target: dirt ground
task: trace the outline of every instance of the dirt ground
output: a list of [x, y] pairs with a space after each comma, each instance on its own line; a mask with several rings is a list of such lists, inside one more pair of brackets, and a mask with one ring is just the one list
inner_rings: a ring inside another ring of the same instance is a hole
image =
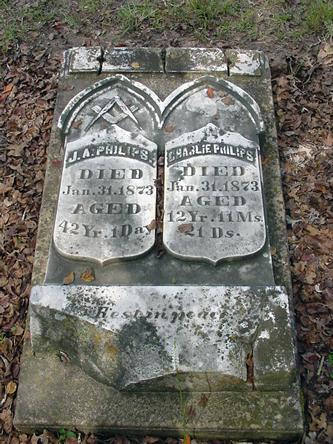
[[[12, 424], [20, 367], [20, 360], [28, 302], [39, 211], [43, 187], [47, 146], [49, 140], [62, 51], [73, 46], [201, 46], [209, 46], [264, 50], [270, 57], [287, 221], [301, 379], [305, 405], [306, 429], [301, 444], [333, 443], [333, 207], [332, 192], [333, 170], [332, 98], [333, 88], [333, 6], [324, 0], [304, 1], [293, 0], [239, 1], [198, 0], [180, 1], [118, 1], [94, 0], [54, 2], [57, 7], [52, 9], [46, 1], [16, 1], [0, 0], [1, 71], [0, 88], [0, 228], [0, 378], [0, 441], [15, 444], [31, 443], [82, 442], [93, 444], [100, 442], [120, 444], [139, 443], [154, 444], [159, 442], [178, 444], [177, 439], [104, 437], [62, 430], [30, 436], [15, 431]], [[185, 444], [189, 444], [190, 437], [185, 437]]]

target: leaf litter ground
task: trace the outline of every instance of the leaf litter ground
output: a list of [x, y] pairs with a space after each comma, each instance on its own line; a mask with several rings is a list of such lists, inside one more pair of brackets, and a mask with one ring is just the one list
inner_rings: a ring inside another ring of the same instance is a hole
[[[333, 443], [333, 257], [333, 198], [332, 193], [333, 169], [332, 100], [333, 46], [328, 42], [315, 41], [310, 37], [296, 50], [291, 43], [282, 49], [268, 38], [263, 42], [249, 41], [241, 37], [232, 42], [232, 46], [266, 50], [271, 57], [272, 78], [285, 200], [296, 318], [297, 337], [302, 386], [305, 398], [306, 430], [301, 444]], [[31, 277], [35, 244], [45, 169], [46, 153], [49, 140], [62, 50], [73, 45], [95, 45], [101, 43], [95, 33], [85, 38], [56, 20], [46, 39], [42, 33], [31, 33], [24, 43], [15, 43], [2, 54], [2, 77], [0, 85], [0, 188], [1, 202], [0, 225], [0, 321], [1, 325], [0, 348], [0, 442], [15, 444], [43, 444], [60, 442], [93, 444], [103, 442], [114, 444], [153, 444], [157, 443], [176, 444], [181, 440], [171, 438], [161, 439], [147, 436], [142, 438], [104, 437], [61, 430], [56, 433], [45, 431], [38, 436], [21, 434], [13, 428], [13, 419]], [[146, 29], [144, 35], [138, 33], [127, 39], [123, 38], [121, 44], [130, 46], [134, 44], [164, 46], [175, 44], [185, 46], [203, 46], [184, 28], [176, 31], [163, 32], [162, 36]], [[228, 42], [211, 39], [205, 46], [229, 47]], [[186, 435], [184, 441], [190, 441]]]

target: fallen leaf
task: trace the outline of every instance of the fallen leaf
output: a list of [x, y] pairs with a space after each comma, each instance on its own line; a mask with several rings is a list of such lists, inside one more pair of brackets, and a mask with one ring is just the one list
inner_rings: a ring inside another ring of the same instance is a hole
[[4, 277], [0, 277], [0, 287], [4, 287], [8, 284], [8, 280], [7, 277], [3, 276]]
[[314, 284], [316, 280], [316, 273], [312, 271], [308, 270], [310, 271], [306, 271], [305, 276], [304, 274], [303, 282], [307, 284]]
[[58, 167], [62, 166], [62, 161], [58, 159], [53, 159], [51, 162], [53, 166]]
[[207, 90], [207, 95], [209, 98], [213, 98], [214, 96], [214, 89], [210, 87], [208, 87]]
[[230, 106], [234, 104], [235, 102], [234, 100], [231, 96], [227, 95], [222, 98], [222, 102], [227, 106]]
[[310, 411], [313, 421], [312, 424], [310, 426], [310, 431], [312, 431], [324, 429], [327, 427], [327, 416], [325, 412], [321, 413], [319, 417], [319, 418], [314, 417]]
[[72, 270], [72, 272], [70, 272], [64, 277], [63, 282], [64, 285], [68, 285], [73, 283], [75, 279], [75, 274]]
[[78, 443], [78, 439], [75, 437], [67, 437], [65, 441], [65, 444], [76, 444]]
[[9, 434], [12, 430], [13, 426], [13, 417], [11, 411], [8, 409], [4, 409], [0, 414], [0, 421], [2, 422], [2, 426], [5, 432]]
[[33, 434], [31, 438], [30, 444], [38, 444], [39, 442], [39, 437], [35, 434]]
[[247, 376], [247, 383], [254, 384], [254, 368], [253, 353], [251, 352], [250, 354], [249, 352], [246, 358]]
[[333, 145], [333, 133], [331, 132], [329, 132], [326, 139], [324, 143], [329, 147], [332, 147]]
[[189, 223], [185, 223], [178, 226], [178, 228], [177, 228], [180, 233], [182, 233], [190, 235], [190, 234], [193, 230], [193, 225]]
[[58, 355], [61, 362], [67, 363], [70, 362], [70, 358], [68, 354], [60, 350]]
[[150, 233], [151, 231], [156, 229], [156, 221], [155, 219], [151, 221], [146, 227], [147, 228]]
[[204, 408], [207, 404], [209, 399], [207, 395], [204, 393], [203, 393], [200, 398], [198, 402], [198, 405]]
[[16, 326], [15, 324], [11, 330], [12, 334], [16, 336], [21, 336], [24, 332], [24, 328], [18, 324], [16, 324]]
[[189, 434], [190, 433], [186, 433], [184, 437], [183, 444], [191, 444], [191, 438]]
[[93, 269], [89, 267], [80, 275], [81, 280], [87, 283], [89, 283], [95, 280], [95, 274]]
[[75, 120], [75, 121], [72, 125], [73, 128], [78, 129], [80, 128], [83, 122], [82, 119], [77, 119], [79, 120]]
[[12, 90], [14, 85], [13, 84], [9, 84], [5, 86], [3, 90], [3, 93], [8, 94]]
[[164, 132], [168, 133], [172, 133], [174, 131], [175, 127], [174, 125], [168, 124], [166, 125], [165, 125], [163, 129], [164, 131]]
[[149, 436], [145, 436], [143, 439], [143, 442], [147, 444], [154, 444], [160, 441], [161, 439], [158, 437]]
[[322, 64], [326, 66], [333, 66], [333, 44], [330, 42], [325, 42], [320, 48], [318, 55], [318, 61]]
[[196, 411], [193, 406], [193, 404], [192, 406], [191, 404], [187, 406], [186, 411], [186, 416], [191, 419], [193, 419], [196, 415]]
[[327, 434], [329, 439], [332, 440], [333, 440], [333, 422], [332, 422], [328, 424], [327, 429]]
[[97, 444], [99, 440], [98, 439], [94, 434], [90, 434], [85, 436], [85, 441], [82, 441], [86, 444]]
[[17, 385], [14, 381], [10, 381], [6, 386], [6, 393], [10, 395], [16, 392], [17, 386]]
[[274, 256], [277, 254], [277, 250], [276, 247], [271, 247], [271, 255]]

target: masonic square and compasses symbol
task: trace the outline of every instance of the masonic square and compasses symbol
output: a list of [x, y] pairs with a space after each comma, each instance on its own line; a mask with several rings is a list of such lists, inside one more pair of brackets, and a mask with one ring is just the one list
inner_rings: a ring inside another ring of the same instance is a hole
[[[87, 131], [96, 123], [98, 119], [103, 118], [108, 122], [115, 125], [126, 118], [130, 118], [136, 125], [141, 131], [142, 129], [133, 113], [140, 109], [132, 104], [129, 108], [119, 96], [115, 96], [102, 108], [98, 105], [93, 106], [92, 109], [97, 115], [93, 119], [87, 126], [84, 131]], [[117, 104], [121, 112], [116, 115], [112, 115], [110, 112], [115, 106]]]

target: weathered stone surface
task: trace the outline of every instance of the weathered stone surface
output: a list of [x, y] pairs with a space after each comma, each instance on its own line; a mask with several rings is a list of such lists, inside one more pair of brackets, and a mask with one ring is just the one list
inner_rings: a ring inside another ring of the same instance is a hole
[[[259, 107], [251, 96], [231, 83], [206, 76], [184, 84], [161, 101], [154, 92], [138, 82], [133, 82], [122, 76], [100, 81], [81, 92], [71, 100], [60, 117], [60, 127], [66, 136], [65, 146], [66, 158], [63, 169], [54, 236], [55, 248], [64, 256], [98, 261], [103, 264], [108, 261], [135, 257], [148, 251], [154, 245], [154, 216], [157, 143], [161, 137], [156, 128], [163, 128], [166, 146], [164, 242], [169, 252], [180, 258], [206, 260], [214, 264], [223, 259], [251, 255], [261, 250], [265, 244], [266, 236], [258, 134], [265, 130]], [[137, 99], [141, 96], [146, 100], [145, 106]]]
[[256, 253], [264, 246], [266, 239], [266, 232], [260, 168], [259, 145], [236, 132], [224, 131], [212, 123], [198, 130], [184, 134], [166, 144], [165, 201], [164, 234], [164, 242], [170, 253], [185, 259], [205, 259], [214, 264], [222, 259], [247, 256]]
[[83, 72], [98, 72], [100, 68], [100, 61], [98, 60], [101, 56], [101, 48], [99, 47], [90, 48], [82, 47], [75, 48], [71, 48], [69, 51], [65, 52], [65, 64], [64, 68], [67, 69], [69, 73]]
[[166, 72], [171, 73], [192, 72], [227, 72], [227, 65], [225, 55], [222, 49], [214, 48], [167, 48], [166, 53]]
[[228, 75], [262, 76], [263, 72], [263, 60], [261, 52], [249, 50], [245, 51], [228, 49], [224, 51], [216, 48], [168, 48], [166, 52], [166, 72], [174, 73], [181, 72], [219, 72], [228, 73]]
[[[201, 259], [184, 261], [168, 253], [157, 259], [155, 247], [131, 261], [113, 261], [111, 243], [108, 247], [112, 259], [82, 260], [85, 256], [67, 257], [57, 251], [52, 243], [51, 227], [55, 217], [61, 173], [60, 165], [67, 160], [60, 134], [53, 127], [34, 272], [34, 283], [61, 284], [69, 270], [75, 273], [75, 284], [82, 284], [80, 276], [87, 266], [94, 268], [95, 280], [87, 292], [87, 299], [75, 299], [79, 314], [66, 305], [50, 307], [57, 300], [31, 305], [34, 348], [44, 351], [33, 356], [28, 343], [24, 356], [17, 405], [16, 424], [23, 429], [64, 426], [89, 431], [110, 431], [184, 435], [184, 427], [193, 436], [245, 439], [290, 439], [302, 433], [302, 418], [295, 366], [291, 321], [286, 294], [276, 287], [268, 289], [253, 288], [236, 294], [243, 303], [222, 315], [221, 336], [229, 346], [236, 344], [241, 351], [237, 360], [218, 341], [214, 316], [204, 323], [214, 341], [201, 336], [198, 343], [202, 347], [191, 356], [202, 356], [203, 345], [213, 347], [228, 364], [224, 367], [215, 360], [194, 363], [199, 369], [212, 368], [206, 374], [190, 371], [194, 364], [186, 354], [194, 345], [191, 323], [185, 330], [180, 316], [175, 319], [178, 328], [169, 334], [170, 342], [154, 341], [163, 329], [170, 332], [170, 323], [155, 311], [148, 311], [149, 304], [160, 304], [158, 288], [153, 299], [143, 291], [152, 286], [171, 288], [169, 295], [171, 308], [176, 302], [173, 293], [175, 284], [183, 288], [209, 286], [214, 300], [207, 299], [207, 316], [223, 303], [225, 285], [251, 287], [282, 285], [290, 288], [283, 207], [268, 63], [262, 53], [212, 51], [212, 58], [205, 57], [204, 51], [188, 50], [156, 52], [156, 61], [150, 66], [126, 55], [122, 60], [121, 49], [109, 60], [110, 72], [127, 72], [126, 77], [117, 74], [107, 77], [107, 62], [98, 48], [84, 50], [87, 66], [78, 61], [77, 71], [70, 72], [70, 50], [67, 54], [58, 97], [55, 119], [64, 111], [61, 122], [66, 147], [96, 131], [108, 145], [123, 132], [136, 133], [158, 147], [160, 153], [185, 133], [191, 133], [211, 125], [221, 130], [221, 137], [229, 132], [235, 132], [258, 145], [265, 158], [263, 166], [263, 190], [266, 209], [266, 242], [258, 253], [212, 264], [205, 261], [207, 247], [202, 243]], [[116, 318], [108, 317], [110, 313], [123, 313], [119, 308], [95, 319], [97, 301], [92, 299], [99, 287], [108, 286], [105, 295], [118, 285], [145, 286], [140, 291], [126, 290], [131, 299], [125, 301], [133, 308], [140, 303], [138, 315], [132, 312], [133, 327], [125, 337], [133, 339], [121, 362], [119, 336], [111, 328]], [[97, 150], [89, 140], [92, 149], [84, 162], [90, 162], [95, 171], [104, 169], [96, 163], [106, 159], [108, 169], [122, 170], [123, 166], [107, 159], [95, 156]], [[236, 98], [240, 100], [241, 119], [230, 118], [234, 104], [227, 105], [229, 112], [221, 113], [221, 102]], [[68, 301], [79, 287], [60, 289], [63, 301]], [[130, 117], [114, 122], [125, 110], [131, 111], [141, 128]], [[185, 107], [198, 95], [200, 112]], [[171, 344], [180, 341], [179, 363], [172, 359], [177, 354]], [[109, 111], [104, 109], [114, 97], [120, 97]], [[145, 337], [153, 340], [155, 346], [147, 351]], [[142, 379], [141, 369], [150, 379], [140, 383], [130, 381]], [[274, 277], [269, 244], [277, 251], [273, 257]], [[184, 413], [193, 407], [194, 417], [184, 417]], [[96, 110], [88, 108], [91, 96], [95, 101]], [[198, 302], [187, 301], [191, 313]], [[150, 49], [142, 49], [142, 59], [149, 55]], [[119, 391], [112, 388], [112, 384], [127, 388]], [[211, 113], [219, 100], [219, 113]], [[60, 362], [56, 356], [60, 351], [65, 362]], [[240, 312], [243, 308], [245, 317], [239, 323]], [[80, 371], [78, 365], [85, 369], [93, 378]], [[128, 369], [121, 374], [118, 363]], [[42, 339], [38, 328], [43, 328], [45, 335]], [[157, 377], [159, 368], [167, 373]], [[134, 368], [133, 359], [142, 365]], [[175, 64], [175, 74], [168, 74]], [[237, 338], [228, 333], [229, 326]], [[197, 325], [203, 321], [198, 314]], [[217, 296], [218, 286], [223, 296]], [[222, 56], [225, 63], [217, 63]], [[175, 381], [175, 368], [179, 370]], [[93, 191], [95, 185], [86, 188]]]
[[[154, 435], [183, 437], [186, 431], [191, 437], [202, 438], [238, 439], [247, 441], [276, 439], [281, 440], [296, 440], [303, 432], [302, 410], [299, 399], [298, 386], [292, 387], [287, 391], [267, 391], [181, 392], [142, 392], [138, 393], [119, 391], [97, 382], [70, 362], [62, 361], [53, 353], [45, 353], [34, 357], [27, 342], [20, 372], [20, 382], [16, 407], [15, 424], [18, 429], [26, 432], [47, 429], [57, 430], [61, 427], [88, 432], [109, 432], [125, 434], [129, 433], [145, 435], [149, 433]], [[183, 413], [195, 411], [193, 416]]]
[[133, 72], [164, 73], [162, 51], [160, 48], [113, 48], [105, 51], [104, 56], [104, 60], [102, 70], [104, 72]]
[[253, 51], [249, 50], [244, 52], [245, 51], [227, 49], [225, 52], [225, 56], [228, 61], [229, 71], [230, 76], [237, 75], [260, 76], [262, 75], [262, 69], [263, 65], [262, 58], [262, 54], [258, 51]]
[[267, 390], [288, 388], [295, 379], [295, 360], [287, 295], [278, 287], [255, 288], [239, 287], [120, 287], [40, 286], [33, 289], [31, 297], [31, 316], [30, 325], [34, 352], [43, 352], [51, 350], [61, 350], [98, 380], [118, 388], [147, 389], [146, 382], [150, 389], [184, 389], [193, 391], [204, 390], [248, 390], [245, 384], [248, 378], [246, 363], [249, 354], [254, 354], [255, 383], [258, 389]]
[[[103, 268], [96, 265], [96, 284], [125, 285], [129, 284], [158, 285], [167, 285], [171, 283], [217, 285], [229, 284], [240, 285], [274, 284], [269, 244], [268, 241], [263, 249], [253, 257], [234, 259], [232, 263], [228, 261], [222, 261], [214, 268], [210, 264], [202, 262], [195, 264], [177, 259], [171, 255], [165, 255], [157, 260], [154, 248], [140, 260], [133, 261], [130, 266], [124, 263], [112, 263], [112, 269], [104, 264]], [[46, 275], [46, 256], [45, 252], [51, 245], [51, 253], [48, 261], [47, 282], [61, 283], [68, 269], [73, 270], [76, 276], [80, 276], [86, 265], [74, 259], [65, 258], [58, 253], [51, 244], [50, 228], [53, 224], [58, 189], [60, 185], [59, 163], [62, 162], [59, 134], [54, 132], [52, 136], [49, 157], [49, 165], [44, 193], [45, 199], [42, 209], [42, 215], [40, 221], [40, 234], [36, 254], [36, 266], [34, 270], [34, 282], [37, 277], [41, 283]], [[268, 215], [272, 229], [269, 238], [274, 240], [274, 247], [279, 253], [273, 257], [276, 267], [284, 270], [281, 274], [281, 283], [289, 285], [286, 280], [288, 273], [285, 267], [285, 261], [281, 260], [280, 253], [281, 248], [277, 248], [277, 241], [282, 235], [285, 228], [283, 220], [277, 210], [280, 200], [276, 185], [281, 178], [275, 171], [279, 164], [275, 162], [274, 170], [269, 169], [269, 173], [265, 177], [265, 173], [268, 169], [268, 163], [264, 165], [264, 180], [269, 183], [264, 189], [264, 193], [275, 198], [266, 199]], [[189, 92], [200, 86], [204, 91], [209, 87], [214, 89], [214, 84], [200, 82], [197, 75], [187, 73], [186, 80], [196, 80], [182, 96], [183, 76], [172, 76], [167, 83], [162, 81], [165, 77], [157, 75], [148, 75], [139, 77], [140, 82], [144, 81], [145, 86], [162, 98], [179, 87], [179, 101]], [[96, 81], [96, 76], [88, 73], [86, 77], [81, 76], [72, 84], [70, 75], [64, 77], [62, 81], [61, 93], [57, 103], [56, 118], [71, 98]], [[173, 122], [182, 122], [182, 114], [177, 111], [181, 108], [176, 106], [167, 117], [160, 138], [165, 138], [167, 142], [180, 135], [181, 125], [174, 125]], [[266, 107], [266, 90], [268, 83], [265, 76], [264, 89], [259, 82], [250, 86], [244, 81], [246, 77], [242, 78], [238, 75], [237, 80], [244, 91], [248, 91], [263, 109]], [[266, 140], [273, 130], [269, 122], [264, 115], [268, 125]], [[202, 116], [199, 128], [210, 122], [207, 115], [207, 121], [202, 122]], [[137, 80], [138, 76], [128, 73], [131, 80]], [[271, 105], [268, 100], [267, 110], [272, 116]], [[120, 124], [125, 127], [129, 121], [124, 120]], [[268, 154], [264, 144], [263, 149], [266, 158]], [[274, 153], [274, 144], [268, 148]], [[119, 110], [116, 105], [112, 112]], [[105, 119], [101, 118], [105, 124], [109, 124]], [[164, 146], [158, 140], [158, 146]], [[217, 80], [223, 82], [223, 78]], [[175, 133], [172, 126], [176, 128]]]
[[[152, 247], [155, 241], [155, 229], [148, 227], [155, 218], [156, 189], [153, 184], [156, 179], [156, 151], [157, 145], [142, 136], [133, 137], [131, 133], [116, 127], [89, 134], [65, 145], [67, 158], [64, 164], [54, 231], [54, 244], [58, 251], [65, 256], [83, 259], [89, 259], [102, 263], [116, 259], [131, 258], [143, 254]], [[140, 155], [146, 159], [141, 161]]]
[[71, 74], [82, 72], [163, 72], [163, 61], [160, 48], [115, 48], [102, 52], [101, 47], [91, 48], [80, 47], [70, 49], [65, 53], [68, 60], [68, 69]]
[[127, 81], [124, 85], [122, 76], [106, 82], [100, 82], [82, 92], [69, 103], [60, 118], [61, 128], [65, 134], [65, 159], [62, 174], [54, 232], [54, 244], [59, 253], [67, 257], [92, 260], [104, 264], [113, 260], [130, 259], [146, 252], [155, 244], [155, 230], [151, 223], [155, 220], [156, 190], [155, 186], [157, 163], [157, 145], [151, 140], [154, 122], [151, 115], [151, 110], [138, 99], [138, 93], [132, 95]]

